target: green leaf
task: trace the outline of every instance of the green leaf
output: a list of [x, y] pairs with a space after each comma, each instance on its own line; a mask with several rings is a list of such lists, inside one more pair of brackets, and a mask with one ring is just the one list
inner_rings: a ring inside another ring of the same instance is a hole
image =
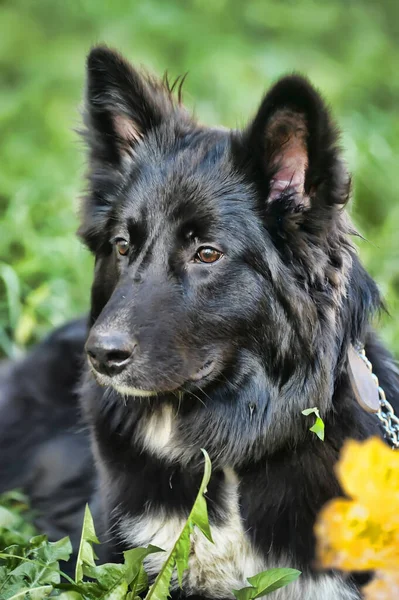
[[253, 600], [254, 597], [255, 599], [256, 591], [254, 587], [246, 587], [239, 590], [232, 590], [237, 600]]
[[[85, 515], [83, 531], [86, 537], [86, 544], [83, 548], [81, 564], [82, 574], [96, 580], [97, 583], [80, 581], [76, 582], [75, 586], [70, 586], [70, 591], [81, 592], [84, 598], [101, 598], [101, 600], [114, 600], [125, 599], [131, 585], [134, 591], [141, 592], [148, 588], [147, 576], [143, 568], [143, 559], [150, 554], [164, 551], [159, 548], [151, 545], [147, 548], [135, 548], [124, 553], [124, 564], [118, 564], [108, 563], [96, 566], [94, 560], [94, 553], [88, 553], [88, 559], [85, 553], [97, 539], [89, 509]], [[68, 586], [62, 585], [62, 589], [68, 588]]]
[[47, 536], [43, 534], [39, 535], [37, 535], [30, 538], [29, 542], [30, 548], [37, 548], [41, 546], [45, 543], [47, 542]]
[[180, 536], [176, 546], [175, 561], [179, 585], [181, 588], [183, 584], [183, 577], [184, 571], [188, 568], [188, 564], [191, 544], [190, 540], [190, 536], [192, 531], [192, 521], [189, 521], [188, 526], [185, 526]]
[[[148, 587], [148, 583], [147, 576], [143, 568], [143, 559], [150, 554], [164, 551], [156, 547], [151, 545], [147, 548], [135, 548], [124, 553], [124, 564], [119, 564], [107, 563], [102, 565], [94, 566], [83, 564], [83, 574], [97, 581], [99, 593], [102, 600], [109, 599], [116, 600], [120, 597], [125, 598], [129, 586], [133, 584], [133, 588], [136, 592], [145, 591]], [[92, 587], [88, 590], [91, 594], [94, 588]], [[85, 585], [87, 582], [81, 582], [81, 585]], [[80, 588], [85, 592], [84, 588]]]
[[2, 506], [0, 506], [0, 527], [6, 528], [10, 528], [17, 524], [19, 521], [19, 516], [10, 510]]
[[55, 590], [60, 590], [62, 594], [71, 593], [78, 595], [79, 598], [84, 598], [84, 600], [96, 600], [100, 598], [104, 595], [104, 591], [99, 586], [97, 582], [87, 581], [82, 581], [78, 583], [62, 583], [54, 585]]
[[308, 416], [314, 414], [316, 417], [315, 423], [313, 425], [309, 430], [313, 432], [324, 442], [325, 430], [325, 425], [323, 421], [320, 416], [319, 410], [316, 406], [312, 408], [309, 408], [302, 411], [302, 415]]
[[159, 552], [164, 552], [164, 550], [150, 544], [147, 548], [138, 547], [124, 552], [125, 577], [129, 585], [134, 582], [139, 583], [137, 580], [141, 577], [143, 581], [145, 574], [143, 575], [143, 561], [148, 555]]
[[86, 505], [85, 510], [82, 529], [81, 539], [77, 558], [75, 574], [75, 583], [83, 580], [83, 569], [84, 565], [91, 567], [95, 567], [95, 559], [97, 558], [91, 545], [100, 543], [96, 535], [92, 516], [88, 505]]
[[26, 497], [18, 491], [6, 492], [0, 495], [0, 549], [3, 549], [11, 545], [16, 544], [19, 546], [25, 546], [29, 545], [31, 536], [35, 534], [35, 530], [31, 522], [32, 518], [32, 513], [30, 512]]
[[23, 589], [23, 598], [40, 598], [49, 595], [55, 585], [60, 583], [59, 559], [68, 560], [72, 550], [69, 539], [65, 538], [54, 543], [47, 542], [47, 536], [42, 535], [31, 538], [26, 545], [13, 545], [6, 548], [4, 552], [0, 553], [0, 559], [6, 564], [6, 573], [0, 582], [0, 597], [6, 599], [19, 597]]
[[25, 599], [34, 600], [41, 600], [49, 596], [53, 590], [53, 586], [41, 586], [34, 588], [25, 588], [21, 589], [15, 594], [11, 596], [5, 596], [3, 600], [27, 600]]
[[205, 460], [205, 465], [203, 477], [201, 483], [196, 499], [186, 522], [168, 557], [164, 563], [154, 583], [146, 595], [145, 600], [166, 600], [169, 595], [169, 590], [174, 568], [177, 568], [178, 581], [181, 587], [184, 572], [188, 567], [188, 563], [190, 548], [190, 535], [194, 526], [197, 526], [210, 542], [213, 542], [209, 526], [206, 502], [204, 497], [211, 474], [211, 461], [206, 451], [202, 449]]
[[313, 408], [309, 408], [302, 411], [302, 414], [306, 416], [309, 416], [311, 414], [319, 414], [319, 412], [317, 408], [315, 407]]
[[62, 593], [58, 596], [58, 600], [84, 600], [84, 598], [79, 592], [73, 591], [67, 591]]
[[21, 294], [19, 278], [15, 270], [8, 264], [0, 263], [0, 279], [3, 279], [6, 295], [9, 314], [9, 322], [11, 327], [15, 327], [19, 318], [21, 310]]
[[19, 490], [11, 490], [0, 494], [0, 504], [4, 506], [12, 506], [18, 509], [22, 508], [22, 510], [27, 510], [28, 506], [28, 497]]
[[47, 584], [59, 583], [60, 577], [58, 566], [58, 563], [43, 564], [35, 560], [22, 562], [11, 573], [11, 578], [17, 581], [18, 584], [21, 580], [29, 581], [32, 588], [36, 587], [39, 583], [42, 584], [46, 583]]
[[112, 590], [115, 586], [119, 585], [120, 581], [125, 578], [125, 574], [126, 568], [124, 564], [116, 564], [108, 563], [101, 565], [92, 567], [87, 565], [83, 566], [84, 575], [96, 580], [101, 588], [107, 591]]
[[314, 432], [319, 438], [320, 440], [324, 441], [325, 427], [325, 425], [323, 421], [320, 417], [317, 417], [315, 422], [314, 424], [310, 429], [310, 431]]
[[143, 565], [141, 565], [140, 570], [136, 578], [133, 583], [132, 592], [134, 598], [136, 594], [140, 594], [147, 590], [148, 590], [148, 577]]
[[301, 572], [295, 569], [285, 568], [274, 568], [276, 569], [271, 569], [249, 578], [248, 581], [251, 585], [251, 587], [246, 587], [240, 590], [232, 590], [237, 600], [252, 600], [268, 594], [280, 588], [284, 587], [297, 579], [301, 574]]
[[116, 586], [110, 591], [103, 596], [102, 595], [101, 600], [125, 600], [128, 589], [128, 586], [126, 581], [125, 580], [121, 580], [119, 584]]
[[72, 546], [69, 537], [65, 537], [55, 542], [48, 542], [40, 547], [37, 553], [38, 558], [42, 561], [52, 563], [60, 560], [64, 561], [68, 561], [72, 553]]
[[52, 591], [54, 583], [59, 583], [60, 579], [60, 575], [58, 569], [58, 563], [47, 565], [43, 565], [35, 561], [22, 562], [8, 574], [7, 580], [1, 590], [1, 598], [7, 600], [15, 597], [19, 597], [19, 593], [23, 590], [30, 593], [38, 589], [43, 596], [38, 596], [38, 598], [47, 596], [46, 590], [48, 587]]
[[301, 574], [301, 571], [289, 568], [276, 568], [274, 569], [270, 569], [248, 579], [248, 581], [253, 587], [257, 589], [257, 593], [256, 598], [266, 592], [269, 593], [287, 585], [292, 582], [298, 579]]
[[205, 459], [204, 473], [200, 488], [189, 518], [193, 524], [198, 527], [208, 540], [213, 543], [212, 537], [209, 524], [207, 506], [204, 494], [206, 493], [208, 484], [211, 476], [211, 461], [206, 451], [202, 449]]

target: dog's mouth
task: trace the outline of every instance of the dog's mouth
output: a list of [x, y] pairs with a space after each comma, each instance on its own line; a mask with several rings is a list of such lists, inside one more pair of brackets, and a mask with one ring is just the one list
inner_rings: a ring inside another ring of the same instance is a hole
[[184, 388], [185, 384], [192, 382], [197, 383], [204, 381], [211, 375], [214, 370], [216, 365], [216, 361], [211, 359], [206, 361], [201, 368], [194, 372], [182, 385], [167, 389], [146, 389], [123, 383], [120, 381], [118, 376], [112, 377], [98, 373], [91, 365], [91, 369], [98, 383], [103, 386], [110, 386], [124, 396], [149, 397], [163, 394], [176, 392]]

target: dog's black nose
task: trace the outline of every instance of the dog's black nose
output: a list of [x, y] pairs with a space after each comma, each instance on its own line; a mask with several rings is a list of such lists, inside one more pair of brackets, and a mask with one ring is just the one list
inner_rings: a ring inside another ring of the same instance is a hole
[[137, 345], [136, 341], [127, 334], [116, 332], [101, 333], [92, 331], [89, 336], [85, 348], [90, 361], [94, 369], [100, 373], [106, 374], [110, 376], [115, 375], [123, 371], [130, 361], [135, 348]]

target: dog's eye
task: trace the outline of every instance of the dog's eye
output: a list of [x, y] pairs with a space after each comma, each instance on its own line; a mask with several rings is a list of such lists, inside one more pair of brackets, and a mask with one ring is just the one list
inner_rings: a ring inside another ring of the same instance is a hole
[[222, 252], [214, 248], [210, 247], [201, 247], [197, 252], [194, 258], [194, 261], [208, 264], [213, 263], [219, 260], [223, 256]]
[[117, 251], [120, 255], [124, 256], [128, 254], [130, 245], [128, 241], [124, 239], [120, 238], [119, 238], [115, 240], [115, 246]]

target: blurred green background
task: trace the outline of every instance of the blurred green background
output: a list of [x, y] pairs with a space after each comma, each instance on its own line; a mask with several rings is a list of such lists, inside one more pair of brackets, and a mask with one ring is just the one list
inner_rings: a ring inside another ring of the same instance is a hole
[[308, 75], [329, 101], [342, 129], [345, 156], [354, 175], [355, 191], [352, 214], [366, 240], [359, 243], [360, 254], [380, 286], [392, 315], [383, 317], [380, 325], [383, 337], [399, 357], [399, 247], [397, 229], [399, 222], [399, 4], [396, 0], [368, 1], [202, 0], [158, 0], [101, 2], [90, 0], [0, 0], [0, 352], [13, 357], [53, 326], [88, 309], [93, 260], [76, 239], [78, 199], [84, 189], [84, 149], [73, 129], [79, 126], [85, 56], [91, 45], [103, 41], [118, 48], [137, 65], [142, 64], [159, 75], [167, 69], [172, 77], [189, 71], [185, 87], [185, 100], [205, 123], [242, 126], [254, 111], [266, 88], [281, 75], [296, 70]]

